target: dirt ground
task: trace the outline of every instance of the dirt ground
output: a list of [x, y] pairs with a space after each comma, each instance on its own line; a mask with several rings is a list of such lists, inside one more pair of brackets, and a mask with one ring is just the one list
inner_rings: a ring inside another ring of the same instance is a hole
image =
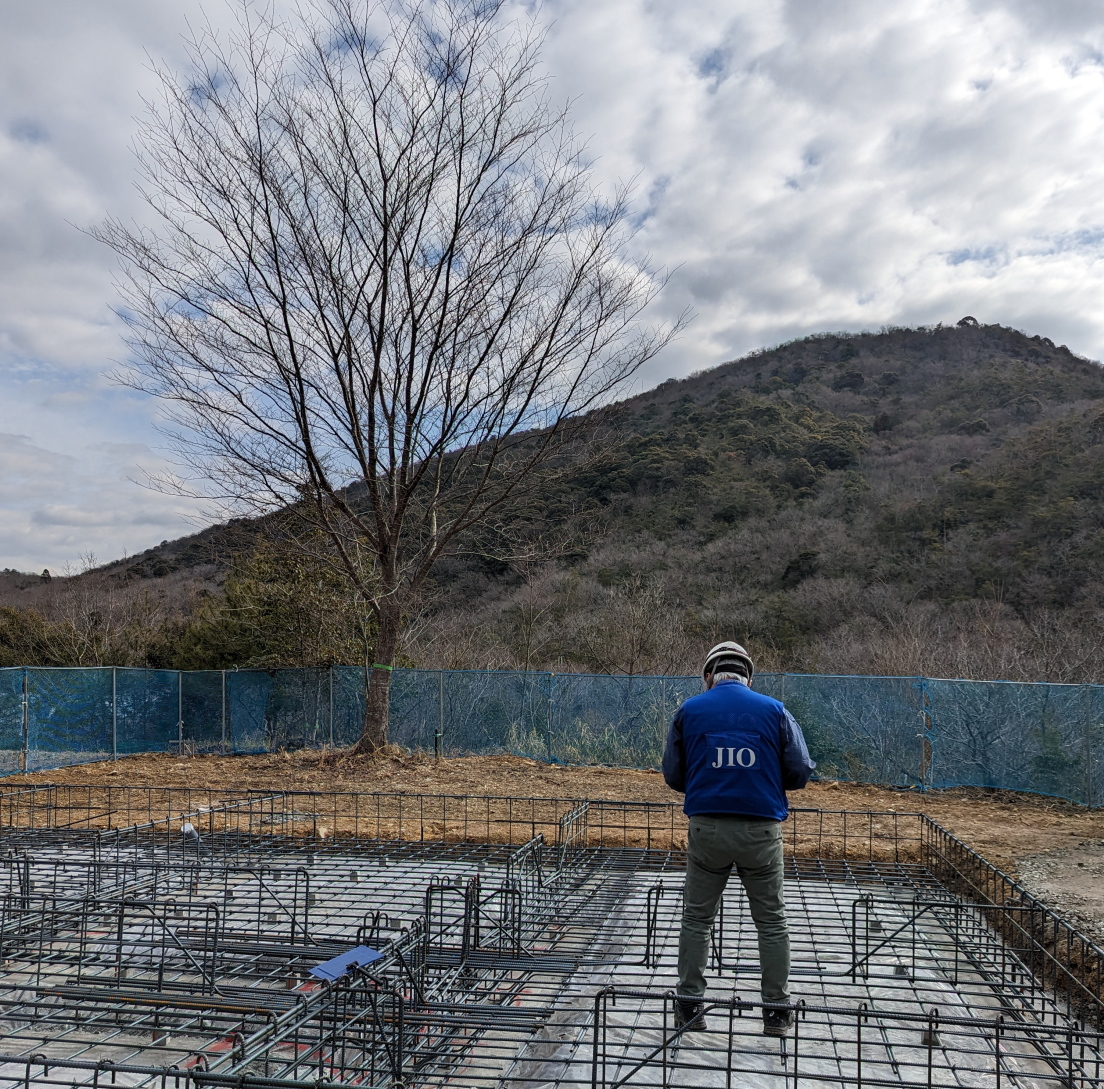
[[[657, 772], [599, 767], [565, 767], [509, 756], [466, 757], [435, 761], [432, 757], [392, 753], [366, 758], [331, 752], [304, 751], [250, 756], [177, 756], [154, 754], [5, 778], [4, 788], [33, 783], [280, 790], [323, 790], [476, 796], [508, 796], [672, 802], [682, 797], [669, 790]], [[1079, 915], [1104, 920], [1104, 892], [1095, 893], [1099, 904], [1093, 908], [1093, 891], [1099, 885], [1104, 857], [1104, 810], [1091, 810], [1065, 801], [1033, 795], [975, 789], [920, 792], [849, 783], [828, 781], [811, 783], [805, 791], [790, 795], [792, 807], [925, 813], [1003, 870], [1023, 878], [1042, 900], [1062, 901]], [[1078, 896], [1088, 897], [1081, 909], [1075, 902]]]
[[1026, 888], [1100, 943], [1104, 945], [1104, 844], [1097, 840], [1086, 840], [1066, 850], [1058, 850], [1020, 859], [1018, 877]]

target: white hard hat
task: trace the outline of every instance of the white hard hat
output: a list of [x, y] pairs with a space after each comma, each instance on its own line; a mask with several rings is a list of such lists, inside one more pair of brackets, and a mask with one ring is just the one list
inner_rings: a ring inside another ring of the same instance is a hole
[[707, 655], [702, 669], [703, 679], [706, 675], [725, 671], [723, 667], [729, 663], [742, 663], [746, 671], [749, 683], [754, 675], [754, 665], [748, 653], [743, 646], [733, 641], [726, 641], [718, 644], [711, 649]]

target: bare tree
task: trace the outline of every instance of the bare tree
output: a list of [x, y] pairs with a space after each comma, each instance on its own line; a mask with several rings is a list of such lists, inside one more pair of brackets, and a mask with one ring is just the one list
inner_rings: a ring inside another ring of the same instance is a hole
[[640, 318], [661, 284], [650, 268], [626, 258], [626, 193], [603, 202], [564, 109], [554, 108], [539, 67], [539, 32], [503, 23], [500, 0], [391, 1], [323, 0], [290, 25], [242, 0], [237, 32], [225, 39], [207, 29], [191, 43], [196, 76], [184, 82], [164, 74], [164, 100], [153, 106], [139, 140], [144, 195], [158, 218], [149, 230], [110, 220], [97, 234], [120, 255], [134, 363], [123, 380], [166, 401], [174, 442], [199, 491], [240, 515], [291, 506], [312, 532], [322, 529], [352, 589], [372, 602], [378, 636], [366, 665], [368, 689], [361, 752], [386, 742], [390, 678], [405, 617], [434, 563], [462, 534], [502, 508], [564, 449], [574, 423], [609, 396], [671, 337], [680, 323], [646, 328]]
[[678, 607], [667, 598], [660, 583], [634, 575], [625, 582], [607, 591], [603, 609], [583, 618], [571, 633], [578, 646], [576, 657], [584, 657], [591, 667], [605, 674], [652, 675], [688, 671], [687, 662], [694, 660], [694, 641], [686, 635]]

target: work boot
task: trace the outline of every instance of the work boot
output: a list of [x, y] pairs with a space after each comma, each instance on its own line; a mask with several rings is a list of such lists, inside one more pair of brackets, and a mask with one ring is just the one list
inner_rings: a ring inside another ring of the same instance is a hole
[[676, 998], [674, 1005], [674, 1026], [676, 1031], [689, 1032], [703, 1032], [708, 1030], [703, 1010], [704, 1004], [702, 1000], [694, 998]]
[[794, 1022], [794, 1013], [792, 1008], [778, 1007], [763, 1007], [763, 1035], [777, 1037], [784, 1037], [788, 1035]]

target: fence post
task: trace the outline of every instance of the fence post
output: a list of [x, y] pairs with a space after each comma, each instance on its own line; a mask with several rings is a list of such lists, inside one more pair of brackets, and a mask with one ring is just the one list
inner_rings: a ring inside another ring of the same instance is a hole
[[24, 773], [27, 769], [27, 762], [29, 742], [29, 679], [27, 666], [22, 669], [22, 732], [20, 762], [20, 770]]
[[434, 758], [440, 760], [444, 728], [444, 670], [438, 670], [438, 724], [434, 734]]
[[178, 754], [182, 756], [184, 752], [183, 747], [183, 714], [182, 683], [183, 671], [178, 670]]
[[920, 751], [918, 765], [919, 788], [923, 793], [931, 785], [935, 751], [935, 725], [931, 707], [932, 701], [927, 689], [926, 680], [923, 676], [918, 676], [914, 686], [917, 690], [920, 713], [921, 732], [918, 736], [920, 740]]
[[1085, 805], [1092, 809], [1094, 803], [1093, 760], [1092, 741], [1093, 725], [1092, 721], [1093, 693], [1093, 686], [1085, 685], [1082, 690], [1083, 716], [1083, 760], [1085, 768]]
[[224, 753], [227, 747], [227, 711], [226, 688], [226, 671], [224, 668], [221, 672], [221, 747]]
[[547, 762], [552, 764], [553, 760], [553, 750], [552, 733], [554, 706], [554, 687], [556, 675], [553, 671], [548, 674], [548, 688], [546, 734]]
[[333, 694], [333, 672], [334, 668], [332, 664], [329, 668], [328, 688], [328, 696], [329, 706], [328, 710], [329, 718], [329, 747], [334, 747], [333, 713], [334, 709]]
[[117, 761], [117, 667], [113, 666], [112, 669], [112, 759]]

